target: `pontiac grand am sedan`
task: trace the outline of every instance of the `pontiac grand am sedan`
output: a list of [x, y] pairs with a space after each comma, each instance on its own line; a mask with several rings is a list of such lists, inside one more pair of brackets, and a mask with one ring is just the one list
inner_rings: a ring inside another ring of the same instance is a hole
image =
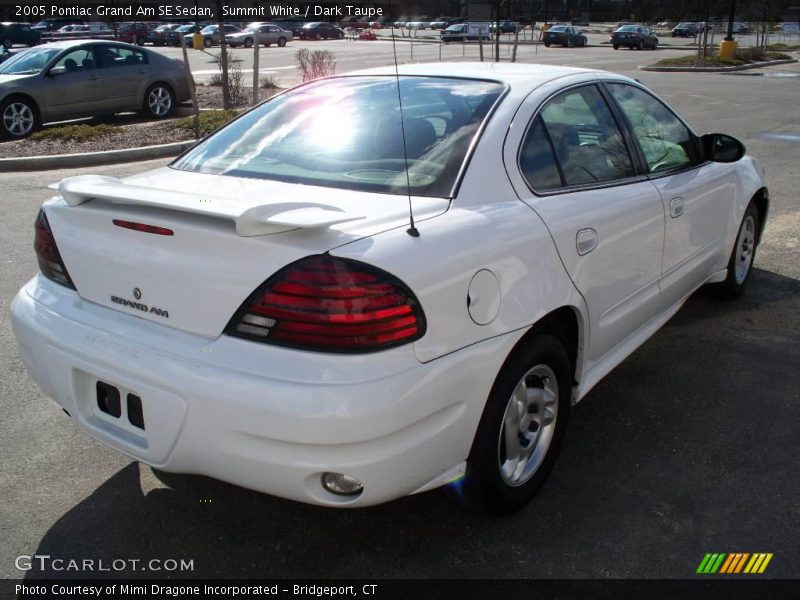
[[366, 506], [445, 485], [471, 504], [501, 513], [520, 509], [531, 499], [552, 468], [565, 436], [570, 408], [619, 363], [659, 329], [701, 285], [713, 284], [719, 296], [736, 297], [746, 290], [769, 206], [763, 168], [733, 137], [716, 133], [700, 136], [664, 102], [634, 79], [601, 71], [505, 63], [437, 63], [375, 69], [311, 82], [282, 94], [238, 117], [167, 166], [122, 180], [89, 174], [62, 180], [35, 220], [35, 249], [40, 270], [15, 297], [10, 314], [23, 362], [37, 383], [91, 436], [139, 461], [167, 471], [203, 474], [274, 495], [332, 507]]

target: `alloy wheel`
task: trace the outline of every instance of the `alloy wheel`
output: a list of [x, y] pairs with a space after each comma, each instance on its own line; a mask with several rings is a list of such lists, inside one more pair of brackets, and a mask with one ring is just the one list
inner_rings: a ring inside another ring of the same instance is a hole
[[152, 114], [157, 117], [162, 117], [168, 115], [172, 107], [172, 98], [170, 92], [162, 86], [157, 86], [152, 89], [148, 95], [148, 106], [151, 113]]
[[23, 102], [12, 102], [6, 108], [3, 113], [3, 123], [4, 127], [8, 133], [15, 137], [23, 137], [32, 131], [35, 120], [32, 108]]

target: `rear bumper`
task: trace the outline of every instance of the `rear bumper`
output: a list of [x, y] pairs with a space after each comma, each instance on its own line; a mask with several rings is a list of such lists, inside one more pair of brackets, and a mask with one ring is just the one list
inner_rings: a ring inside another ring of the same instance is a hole
[[[511, 334], [489, 340], [426, 364], [418, 363], [411, 345], [369, 355], [344, 356], [295, 351], [222, 336], [213, 340], [191, 335], [81, 300], [76, 294], [38, 275], [21, 290], [11, 306], [11, 321], [25, 366], [44, 392], [57, 401], [88, 434], [138, 460], [167, 471], [202, 474], [267, 493], [309, 503], [334, 506], [376, 504], [444, 483], [463, 463], [468, 454], [487, 395], [502, 362], [519, 335]], [[117, 418], [99, 410], [95, 386], [98, 380], [142, 398], [145, 430], [130, 423], [123, 400], [122, 415]], [[356, 498], [336, 496], [322, 489], [320, 477], [326, 470], [355, 476], [364, 483], [364, 492]]]

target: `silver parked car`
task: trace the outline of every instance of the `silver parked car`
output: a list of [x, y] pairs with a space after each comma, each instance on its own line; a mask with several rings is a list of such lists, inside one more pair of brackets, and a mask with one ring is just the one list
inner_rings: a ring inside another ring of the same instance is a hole
[[190, 98], [189, 84], [182, 63], [152, 51], [125, 43], [99, 40], [73, 40], [51, 43], [21, 51], [0, 65], [0, 133], [12, 138], [22, 138], [33, 132], [43, 123], [61, 120], [127, 111], [142, 111], [153, 118], [163, 118], [172, 113], [176, 105]]
[[267, 23], [255, 22], [250, 24], [241, 32], [225, 35], [226, 42], [232, 47], [243, 46], [250, 49], [255, 43], [269, 47], [274, 43], [283, 48], [289, 40], [293, 40], [293, 33], [273, 24]]

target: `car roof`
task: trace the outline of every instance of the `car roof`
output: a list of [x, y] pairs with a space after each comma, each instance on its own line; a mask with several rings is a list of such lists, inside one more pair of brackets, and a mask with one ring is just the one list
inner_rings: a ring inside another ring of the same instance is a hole
[[[504, 83], [517, 90], [530, 91], [549, 81], [572, 75], [597, 73], [602, 71], [556, 65], [484, 62], [437, 62], [435, 63], [426, 63], [398, 65], [397, 72], [401, 75], [436, 76], [474, 79], [495, 80]], [[395, 66], [391, 65], [347, 73], [347, 75], [378, 75], [395, 76]], [[620, 79], [627, 79], [621, 75]]]

